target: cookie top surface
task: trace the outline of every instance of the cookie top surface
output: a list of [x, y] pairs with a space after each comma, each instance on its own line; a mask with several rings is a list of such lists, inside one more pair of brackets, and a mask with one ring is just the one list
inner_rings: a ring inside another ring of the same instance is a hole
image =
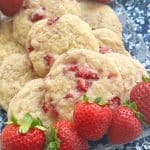
[[23, 119], [24, 115], [28, 113], [29, 113], [35, 118], [39, 118], [45, 126], [49, 127], [51, 123], [51, 121], [44, 113], [42, 107], [42, 101], [44, 100], [45, 86], [43, 79], [42, 79], [38, 78], [40, 79], [35, 79], [28, 82], [25, 85], [18, 93], [13, 99], [10, 104], [8, 111], [8, 119], [10, 119], [13, 115], [17, 117], [19, 120]]
[[121, 84], [122, 79], [120, 74], [115, 64], [110, 60], [102, 54], [97, 53], [92, 51], [81, 49], [74, 49], [65, 53], [58, 58], [55, 62], [48, 75], [47, 76], [46, 83], [47, 91], [45, 101], [48, 104], [46, 105], [53, 104], [58, 113], [58, 118], [63, 118], [72, 119], [72, 115], [75, 103], [82, 99], [82, 96], [86, 93], [91, 99], [95, 99], [97, 97], [101, 97], [105, 100], [109, 100], [115, 96], [121, 96], [123, 91], [123, 87]]
[[35, 73], [32, 70], [29, 64], [29, 61], [26, 55], [25, 54], [15, 53], [16, 54], [12, 54], [4, 59], [0, 67], [0, 101], [0, 105], [6, 109], [7, 111], [8, 107], [8, 106], [11, 100], [15, 95], [22, 87], [26, 82], [36, 77]]
[[93, 34], [91, 29], [88, 24], [83, 21], [78, 17], [70, 14], [68, 14], [58, 18], [48, 19], [44, 19], [34, 24], [30, 31], [28, 35], [27, 42], [27, 51], [28, 49], [30, 59], [33, 64], [35, 71], [41, 76], [45, 76], [48, 72], [53, 62], [57, 57], [58, 56], [72, 48], [85, 48], [90, 49], [98, 52], [99, 48], [98, 42], [97, 40]]
[[121, 38], [122, 34], [122, 26], [117, 16], [111, 7], [107, 5], [99, 3], [100, 2], [88, 1], [82, 1], [80, 2], [81, 12], [81, 18], [90, 25], [93, 29], [106, 28], [107, 28], [113, 31], [119, 35]]
[[129, 56], [129, 54], [125, 49], [123, 43], [122, 38], [117, 35], [116, 33], [109, 29], [105, 28], [101, 28], [99, 29], [93, 30], [93, 32], [95, 36], [98, 40], [99, 42], [100, 52], [103, 53], [107, 53], [107, 50], [111, 52], [115, 52], [123, 54]]
[[[25, 46], [27, 35], [30, 29], [34, 23], [42, 19], [49, 17], [59, 17], [67, 13], [71, 13], [77, 15], [81, 14], [80, 13], [80, 9], [77, 2], [76, 1], [68, 0], [57, 0], [57, 2], [53, 0], [35, 0], [37, 1], [31, 0], [26, 0], [25, 3], [19, 13], [17, 13], [13, 20], [13, 28], [14, 32], [13, 35], [16, 40], [21, 44], [24, 46]], [[70, 7], [71, 6], [73, 7]]]

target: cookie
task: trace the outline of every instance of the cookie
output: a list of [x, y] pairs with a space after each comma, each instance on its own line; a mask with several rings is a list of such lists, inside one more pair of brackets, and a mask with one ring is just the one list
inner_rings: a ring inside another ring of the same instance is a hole
[[12, 22], [10, 21], [6, 21], [6, 20], [2, 22], [0, 22], [0, 43], [3, 44], [4, 44], [9, 41], [12, 40]]
[[83, 21], [77, 16], [71, 15], [70, 13], [59, 18], [48, 19], [44, 19], [40, 21], [33, 25], [28, 35], [26, 48], [27, 46], [27, 51], [29, 52], [29, 56], [34, 68], [38, 75], [43, 77], [47, 74], [53, 63], [55, 61], [58, 56], [72, 48], [85, 48], [90, 49], [94, 51], [99, 51], [99, 45], [97, 40], [93, 34], [91, 29], [88, 24]]
[[109, 5], [102, 4], [98, 2], [90, 1], [82, 1], [80, 2], [81, 12], [81, 18], [90, 25], [93, 29], [106, 28], [107, 28], [113, 31], [121, 37], [122, 37], [122, 26], [117, 16], [113, 10]]
[[24, 48], [19, 44], [14, 41], [9, 41], [5, 42], [4, 44], [2, 43], [0, 43], [0, 66], [1, 66], [3, 59], [8, 56], [14, 53], [23, 53], [21, 54], [25, 53], [25, 48]]
[[30, 64], [28, 59], [26, 55], [24, 54], [15, 53], [15, 54], [10, 55], [4, 59], [0, 67], [0, 104], [6, 111], [8, 108], [8, 106], [11, 100], [15, 95], [22, 87], [26, 82], [36, 77], [35, 73], [32, 70], [32, 69], [29, 64]]
[[129, 53], [125, 50], [122, 39], [114, 32], [109, 29], [105, 28], [101, 28], [99, 29], [93, 30], [93, 32], [96, 38], [98, 39], [99, 43], [99, 48], [100, 52], [104, 54], [104, 53], [111, 52], [115, 52], [123, 54], [129, 56]]
[[125, 56], [121, 54], [117, 53], [108, 53], [106, 54], [105, 55], [105, 56], [112, 60], [115, 63], [119, 70], [123, 80], [122, 79], [122, 83], [124, 87], [124, 91], [123, 100], [129, 99], [130, 98], [129, 95], [130, 97], [130, 92], [132, 89], [137, 83], [142, 81], [142, 76], [148, 76], [147, 72], [146, 71], [142, 65], [136, 60], [133, 59], [133, 58]]
[[32, 80], [26, 83], [25, 85], [12, 100], [9, 106], [8, 113], [8, 119], [10, 120], [12, 116], [16, 116], [20, 121], [23, 118], [26, 113], [30, 113], [34, 118], [39, 118], [45, 126], [49, 127], [52, 122], [48, 116], [46, 116], [41, 106], [42, 101], [44, 100], [45, 90], [44, 83], [43, 79], [34, 79], [36, 80]]
[[[93, 100], [97, 97], [101, 97], [107, 101], [115, 96], [121, 96], [123, 91], [123, 87], [121, 83], [122, 79], [118, 69], [115, 64], [102, 54], [93, 51], [82, 49], [75, 49], [67, 52], [62, 55], [56, 60], [47, 77], [45, 81], [46, 85], [46, 93], [44, 107], [46, 107], [48, 111], [44, 112], [48, 115], [52, 111], [51, 109], [55, 110], [55, 117], [58, 119], [66, 118], [70, 120], [72, 119], [72, 115], [74, 108], [75, 103], [81, 100], [83, 95], [86, 94]], [[54, 106], [50, 109], [49, 105]]]
[[19, 13], [17, 13], [13, 20], [13, 28], [14, 32], [13, 35], [16, 40], [21, 44], [24, 46], [25, 46], [27, 35], [32, 25], [36, 22], [42, 19], [49, 17], [59, 17], [67, 13], [72, 13], [76, 15], [80, 14], [80, 7], [79, 7], [77, 2], [76, 1], [68, 0], [30, 0], [26, 0], [22, 8]]
[[[39, 19], [43, 19], [41, 18], [45, 17], [45, 11], [40, 5], [40, 0], [25, 0], [21, 9], [14, 17], [13, 20], [13, 36], [16, 40], [17, 41], [22, 45], [25, 46], [26, 40], [27, 35], [32, 25], [35, 21], [32, 22], [32, 21], [34, 17], [34, 21], [37, 16], [37, 22], [38, 20]], [[38, 17], [39, 14], [39, 18]]]

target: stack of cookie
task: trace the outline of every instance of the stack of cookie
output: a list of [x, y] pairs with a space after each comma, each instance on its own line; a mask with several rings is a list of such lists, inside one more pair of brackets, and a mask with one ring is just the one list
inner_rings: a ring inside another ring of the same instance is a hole
[[45, 126], [49, 126], [52, 122], [65, 118], [72, 120], [72, 115], [75, 104], [82, 99], [82, 95], [86, 94], [93, 99], [96, 97], [101, 97], [107, 101], [113, 99], [114, 97], [118, 97], [122, 100], [129, 98], [130, 91], [134, 85], [142, 80], [142, 75], [147, 76], [147, 73], [141, 64], [132, 58], [129, 53], [125, 50], [122, 39], [122, 26], [117, 16], [110, 6], [92, 1], [60, 0], [25, 0], [19, 12], [9, 21], [3, 21], [0, 25], [0, 104], [8, 113], [8, 118], [15, 116], [21, 120], [26, 113], [30, 113], [34, 117], [39, 117]]

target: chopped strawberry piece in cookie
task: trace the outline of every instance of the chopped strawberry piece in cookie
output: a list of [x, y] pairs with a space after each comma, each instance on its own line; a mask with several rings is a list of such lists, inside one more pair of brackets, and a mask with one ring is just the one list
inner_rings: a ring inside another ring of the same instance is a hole
[[91, 86], [90, 82], [87, 81], [83, 79], [78, 79], [77, 81], [77, 85], [76, 86], [77, 90], [79, 90], [81, 92], [87, 92], [88, 88]]
[[77, 64], [73, 64], [69, 66], [68, 66], [67, 70], [75, 72], [78, 70], [78, 65]]
[[45, 55], [43, 58], [46, 62], [48, 66], [51, 66], [55, 60], [54, 57], [53, 57], [49, 55]]
[[42, 8], [37, 9], [31, 16], [31, 18], [30, 18], [32, 22], [35, 22], [40, 20], [44, 18], [45, 16], [46, 11], [45, 13], [46, 9], [41, 7]]
[[57, 115], [59, 115], [57, 109], [56, 111], [56, 106], [53, 104], [49, 102], [49, 103], [44, 102], [42, 105], [42, 108], [44, 112], [48, 114], [51, 118], [55, 118], [59, 116]]
[[71, 93], [67, 93], [64, 98], [67, 99], [73, 98], [73, 95]]
[[110, 72], [107, 77], [109, 78], [107, 79], [111, 79], [117, 77], [117, 74], [112, 72]]
[[59, 19], [59, 17], [51, 19], [48, 19], [47, 23], [48, 25], [52, 25], [58, 21]]
[[76, 77], [80, 77], [86, 79], [91, 79], [98, 80], [99, 78], [97, 74], [98, 73], [96, 73], [92, 70], [86, 67], [80, 67], [76, 73], [75, 75]]
[[107, 47], [100, 47], [99, 50], [100, 53], [104, 54], [108, 53], [112, 51], [113, 50]]
[[31, 46], [28, 48], [27, 49], [29, 53], [33, 51], [35, 49]]

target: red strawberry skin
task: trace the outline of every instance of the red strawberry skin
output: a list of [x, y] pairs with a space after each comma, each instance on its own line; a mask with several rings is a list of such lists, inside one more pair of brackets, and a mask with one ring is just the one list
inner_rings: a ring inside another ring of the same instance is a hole
[[131, 101], [137, 102], [136, 103], [138, 108], [138, 112], [139, 111], [144, 115], [145, 119], [150, 126], [150, 82], [142, 82], [138, 84], [132, 89], [132, 90], [130, 94], [130, 97]]
[[62, 120], [60, 121], [55, 124], [55, 128], [59, 129], [58, 130], [58, 131], [57, 135], [61, 142], [60, 147], [60, 149], [58, 150], [88, 150], [88, 142], [79, 135], [75, 127], [74, 123], [70, 122], [71, 121]]
[[142, 128], [141, 124], [138, 119], [137, 119], [132, 111], [127, 107], [123, 106], [118, 106], [113, 112], [113, 117], [110, 129], [109, 130], [108, 135], [109, 139], [112, 144], [120, 144], [127, 143], [131, 141], [136, 139], [141, 133], [142, 132]]
[[11, 125], [13, 124], [6, 126], [3, 131], [1, 136], [2, 142], [2, 150], [43, 150], [44, 148], [45, 140], [45, 136], [43, 132], [43, 131], [34, 128], [30, 129], [28, 133], [24, 134], [19, 133], [19, 129], [17, 125]]
[[107, 131], [110, 125], [112, 117], [112, 113], [110, 109], [106, 106], [105, 107], [101, 107], [101, 106], [94, 103], [88, 103], [80, 102], [75, 105], [74, 115], [73, 113], [73, 115], [74, 121], [76, 125], [78, 131], [80, 135], [84, 138], [88, 140], [94, 141], [100, 139]]
[[9, 17], [13, 16], [14, 14], [18, 12], [22, 5], [23, 1], [24, 0], [0, 0], [0, 9], [3, 13], [5, 15]]

